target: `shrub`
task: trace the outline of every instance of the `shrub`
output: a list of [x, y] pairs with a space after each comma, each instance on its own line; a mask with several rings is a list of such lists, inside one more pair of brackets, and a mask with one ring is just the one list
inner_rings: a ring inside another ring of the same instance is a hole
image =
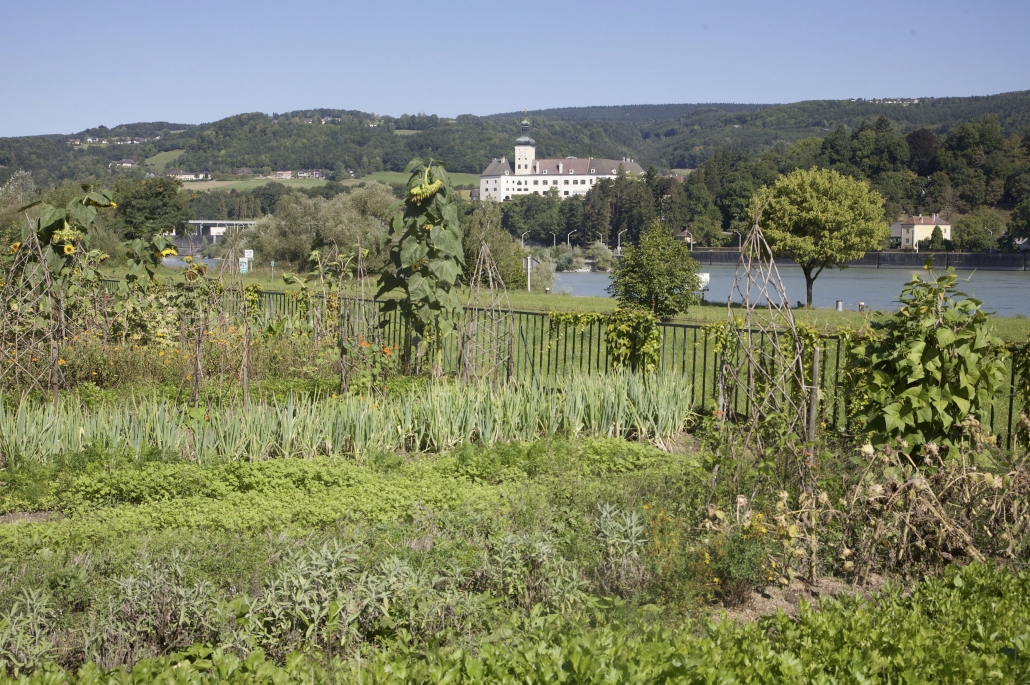
[[642, 233], [638, 245], [627, 247], [624, 258], [615, 267], [609, 291], [623, 307], [633, 307], [645, 309], [662, 320], [669, 320], [677, 314], [687, 311], [689, 306], [698, 302], [697, 294], [701, 286], [698, 274], [699, 264], [692, 258], [688, 244], [671, 237], [658, 222], [654, 222]]
[[918, 278], [905, 285], [899, 310], [885, 321], [873, 323], [871, 334], [851, 347], [848, 392], [854, 403], [853, 421], [858, 430], [871, 433], [876, 444], [892, 441], [916, 446], [935, 441], [950, 445], [960, 436], [960, 423], [971, 416], [986, 424], [985, 414], [1004, 381], [1003, 342], [991, 334], [987, 313], [982, 310], [980, 301], [955, 290], [956, 276], [950, 268], [948, 273], [928, 282]]

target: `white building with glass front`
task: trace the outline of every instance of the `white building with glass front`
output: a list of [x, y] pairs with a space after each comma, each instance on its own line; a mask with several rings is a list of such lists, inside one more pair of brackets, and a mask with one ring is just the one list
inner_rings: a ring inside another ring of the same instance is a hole
[[480, 177], [480, 199], [502, 201], [521, 194], [543, 194], [555, 188], [561, 198], [576, 195], [584, 195], [602, 178], [616, 178], [621, 167], [625, 173], [641, 177], [645, 172], [639, 164], [628, 158], [618, 160], [568, 157], [561, 159], [536, 159], [535, 154], [535, 141], [528, 136], [530, 124], [525, 119], [522, 123], [522, 134], [515, 142], [515, 157], [510, 161], [505, 157], [494, 159]]

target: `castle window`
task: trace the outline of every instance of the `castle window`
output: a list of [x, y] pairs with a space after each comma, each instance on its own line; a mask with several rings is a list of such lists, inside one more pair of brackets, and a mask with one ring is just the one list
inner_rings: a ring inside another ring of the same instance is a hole
[[592, 174], [596, 173], [595, 169], [591, 169], [590, 172]]
[[569, 191], [564, 191], [564, 195], [569, 195]]
[[569, 183], [568, 179], [567, 178], [564, 182], [565, 185], [568, 185]]
[[549, 172], [547, 170], [542, 170], [544, 171], [541, 173], [546, 174]]
[[539, 185], [539, 181], [538, 180], [534, 180], [533, 183], [535, 185]]

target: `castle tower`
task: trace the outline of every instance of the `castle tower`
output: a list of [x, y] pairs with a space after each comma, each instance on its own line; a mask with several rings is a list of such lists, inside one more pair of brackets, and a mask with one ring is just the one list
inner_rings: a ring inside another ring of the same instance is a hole
[[529, 137], [530, 122], [524, 119], [521, 123], [521, 131], [522, 135], [515, 141], [515, 154], [514, 163], [516, 176], [532, 174], [535, 160], [535, 141]]

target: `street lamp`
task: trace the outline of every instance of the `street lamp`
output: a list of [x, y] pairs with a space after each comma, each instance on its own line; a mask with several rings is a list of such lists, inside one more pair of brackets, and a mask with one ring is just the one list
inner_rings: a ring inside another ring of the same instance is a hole
[[570, 248], [571, 246], [571, 235], [572, 235], [578, 232], [576, 231], [570, 231], [567, 235], [567, 244]]
[[985, 225], [983, 229], [987, 230], [990, 235], [990, 236], [989, 251], [988, 249], [989, 254], [993, 254], [993, 232], [991, 229], [987, 229]]
[[525, 247], [525, 236], [532, 231], [528, 231], [524, 233], [523, 233], [521, 237], [522, 243], [522, 248], [524, 251]]
[[728, 234], [730, 233], [737, 234], [738, 238], [738, 251], [742, 250], [741, 249], [741, 240], [742, 236], [741, 232], [733, 230], [729, 231], [723, 231], [724, 234]]
[[617, 234], [617, 251], [620, 256], [621, 256], [621, 235], [627, 231], [629, 229], [624, 229]]
[[552, 246], [555, 247], [556, 247], [556, 233], [552, 232], [548, 232], [553, 236], [553, 242]]

